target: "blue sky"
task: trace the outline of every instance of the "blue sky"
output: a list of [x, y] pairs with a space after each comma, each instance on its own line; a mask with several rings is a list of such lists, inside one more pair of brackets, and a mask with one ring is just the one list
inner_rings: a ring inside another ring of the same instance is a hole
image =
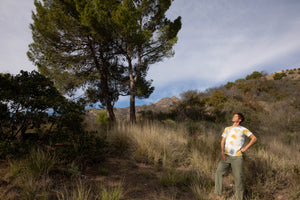
[[[208, 88], [220, 86], [228, 81], [233, 81], [239, 78], [243, 78], [254, 71], [263, 71], [270, 73], [284, 69], [300, 68], [300, 1], [296, 0], [190, 0], [175, 0], [167, 14], [169, 18], [174, 19], [178, 16], [182, 17], [182, 27], [178, 36], [178, 42], [174, 48], [175, 52], [174, 57], [165, 60], [150, 67], [148, 78], [153, 80], [154, 92], [149, 99], [137, 101], [137, 105], [153, 103], [165, 97], [177, 96], [181, 93], [188, 90], [198, 90], [202, 91]], [[32, 42], [29, 26], [31, 22], [31, 12], [34, 8], [33, 0], [0, 0], [0, 71], [15, 74], [22, 70], [30, 71], [37, 68], [27, 59], [28, 44]], [[128, 97], [122, 97], [115, 107], [126, 107], [130, 104]]]

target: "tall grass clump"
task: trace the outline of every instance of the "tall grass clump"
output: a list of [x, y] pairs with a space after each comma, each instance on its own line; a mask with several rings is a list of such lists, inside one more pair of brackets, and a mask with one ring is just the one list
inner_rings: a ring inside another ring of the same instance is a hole
[[21, 195], [23, 199], [30, 200], [37, 200], [35, 199], [43, 200], [47, 200], [50, 192], [50, 187], [52, 183], [50, 179], [47, 177], [40, 178], [28, 177], [22, 177], [22, 179], [21, 184], [22, 182], [21, 191]]
[[190, 138], [190, 151], [188, 156], [189, 160], [190, 167], [193, 171], [200, 172], [204, 175], [208, 176], [213, 173], [219, 160], [220, 156], [220, 141], [217, 140], [220, 138], [220, 134], [218, 131], [208, 130], [206, 132], [200, 135], [196, 138]]
[[212, 179], [205, 177], [200, 173], [199, 172], [195, 172], [194, 174], [193, 172], [193, 179], [191, 184], [190, 187], [194, 195], [194, 198], [197, 200], [203, 200], [208, 199], [209, 195], [209, 194], [213, 192], [214, 185], [214, 181]]
[[97, 199], [102, 200], [119, 200], [123, 198], [124, 197], [124, 193], [122, 188], [122, 184], [120, 183], [115, 187], [106, 187], [102, 188], [100, 194], [99, 194]]
[[64, 192], [58, 192], [57, 195], [57, 199], [60, 200], [88, 200], [93, 198], [92, 195], [92, 187], [83, 181], [84, 180], [78, 179], [80, 180], [76, 181], [76, 185], [75, 185], [70, 188], [66, 188], [65, 187]]
[[159, 182], [161, 186], [165, 187], [184, 186], [189, 186], [191, 182], [192, 176], [191, 176], [192, 174], [187, 171], [183, 171], [177, 170], [174, 168], [163, 169], [162, 173], [159, 178]]
[[37, 149], [33, 149], [30, 153], [25, 164], [28, 171], [29, 172], [34, 176], [32, 177], [38, 177], [42, 175], [47, 175], [53, 167], [56, 162], [56, 158], [54, 154], [53, 156], [49, 151], [45, 151], [39, 148]]
[[160, 164], [165, 167], [171, 166], [184, 160], [186, 153], [186, 146], [188, 142], [187, 135], [183, 130], [176, 130], [170, 129], [159, 124], [155, 124], [145, 123], [147, 124], [139, 125], [119, 124], [113, 128], [111, 133], [109, 134], [108, 138], [113, 145], [119, 144], [121, 149], [125, 145], [131, 152], [134, 158], [139, 161], [144, 162], [152, 163], [156, 165]]
[[49, 152], [38, 148], [39, 149], [35, 149], [31, 150], [29, 155], [25, 158], [21, 160], [13, 160], [9, 161], [8, 175], [11, 177], [16, 178], [24, 176], [29, 177], [38, 178], [44, 175], [48, 175], [51, 169], [52, 169], [56, 162], [56, 157]]
[[52, 180], [48, 176], [50, 171], [53, 167], [56, 162], [56, 158], [49, 151], [45, 151], [39, 148], [33, 148], [27, 156], [27, 157], [21, 160], [10, 160], [7, 174], [8, 178], [10, 184], [20, 192], [11, 194], [14, 198], [21, 199], [26, 199], [30, 200], [39, 199], [47, 199], [51, 189], [52, 184]]
[[57, 196], [56, 196], [58, 200], [88, 200], [92, 199], [97, 200], [119, 200], [123, 198], [124, 196], [123, 188], [122, 187], [122, 183], [120, 183], [116, 186], [105, 187], [94, 184], [81, 179], [78, 179], [74, 184], [74, 185], [69, 186], [65, 185], [63, 190], [57, 192]]

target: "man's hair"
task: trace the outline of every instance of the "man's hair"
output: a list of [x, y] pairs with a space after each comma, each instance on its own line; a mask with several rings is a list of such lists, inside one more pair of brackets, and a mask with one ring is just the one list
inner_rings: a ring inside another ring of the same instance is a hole
[[241, 120], [240, 125], [244, 120], [245, 119], [243, 114], [238, 112], [234, 114], [237, 114], [239, 119]]

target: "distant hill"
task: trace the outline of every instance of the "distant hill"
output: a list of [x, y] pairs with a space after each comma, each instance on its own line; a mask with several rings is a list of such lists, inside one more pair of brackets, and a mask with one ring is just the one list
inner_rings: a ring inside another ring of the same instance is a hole
[[[258, 105], [270, 112], [273, 108], [273, 104], [276, 104], [276, 101], [283, 100], [286, 98], [294, 99], [298, 97], [298, 89], [300, 81], [300, 68], [296, 68], [294, 69], [290, 69], [278, 71], [268, 75], [263, 75], [263, 78], [258, 82], [253, 82], [253, 80], [238, 79], [233, 85], [228, 88], [228, 84], [223, 87], [215, 88], [211, 91], [217, 90], [222, 92], [226, 97], [228, 99], [235, 101], [236, 99], [240, 99], [240, 101], [247, 105], [253, 106]], [[169, 111], [182, 100], [175, 96], [171, 97], [167, 97], [149, 105], [136, 106], [136, 111], [137, 119], [142, 111], [146, 112], [151, 111], [152, 113], [167, 112]], [[115, 114], [117, 120], [129, 120], [129, 113], [130, 111], [129, 106], [125, 108], [115, 108]], [[87, 117], [89, 121], [94, 121], [97, 117], [100, 110], [98, 109], [91, 109], [87, 111]], [[297, 82], [297, 85], [292, 84], [285, 81], [284, 82], [270, 81], [274, 79], [274, 75], [277, 74], [285, 74], [282, 77], [283, 80], [292, 80]], [[210, 91], [204, 95], [207, 99], [211, 98]], [[266, 83], [262, 80], [268, 80], [273, 83]], [[206, 108], [210, 109], [209, 106], [206, 105]], [[239, 82], [240, 80], [244, 80], [244, 82]], [[251, 97], [251, 101], [249, 101], [249, 97]]]
[[[136, 112], [138, 118], [139, 116], [139, 112], [144, 111], [150, 110], [153, 112], [165, 112], [178, 102], [181, 100], [175, 96], [172, 97], [167, 97], [162, 99], [155, 103], [149, 105], [137, 106], [136, 107]], [[130, 108], [128, 107], [124, 107], [126, 108], [115, 108], [115, 113], [117, 121], [118, 120], [129, 120], [130, 116], [129, 114], [130, 112]], [[89, 121], [93, 121], [97, 118], [98, 114], [101, 111], [98, 109], [88, 109], [87, 112], [86, 117], [87, 117]]]
[[287, 76], [283, 78], [298, 79], [300, 79], [300, 68], [295, 68], [293, 69], [289, 69], [278, 71], [266, 76], [267, 79], [269, 80], [273, 80], [274, 75], [277, 73], [285, 73], [286, 75]]

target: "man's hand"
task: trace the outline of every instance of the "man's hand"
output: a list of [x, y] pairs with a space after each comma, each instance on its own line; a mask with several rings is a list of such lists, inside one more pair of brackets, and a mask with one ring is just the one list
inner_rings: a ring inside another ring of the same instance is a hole
[[224, 161], [226, 161], [226, 156], [224, 150], [226, 138], [224, 137], [222, 137], [221, 146], [221, 159]]
[[226, 156], [224, 152], [222, 152], [221, 159], [224, 161], [226, 161]]
[[256, 143], [257, 139], [254, 135], [255, 134], [253, 134], [248, 137], [251, 139], [249, 143], [247, 143], [249, 144], [239, 150], [243, 153], [255, 143]]

